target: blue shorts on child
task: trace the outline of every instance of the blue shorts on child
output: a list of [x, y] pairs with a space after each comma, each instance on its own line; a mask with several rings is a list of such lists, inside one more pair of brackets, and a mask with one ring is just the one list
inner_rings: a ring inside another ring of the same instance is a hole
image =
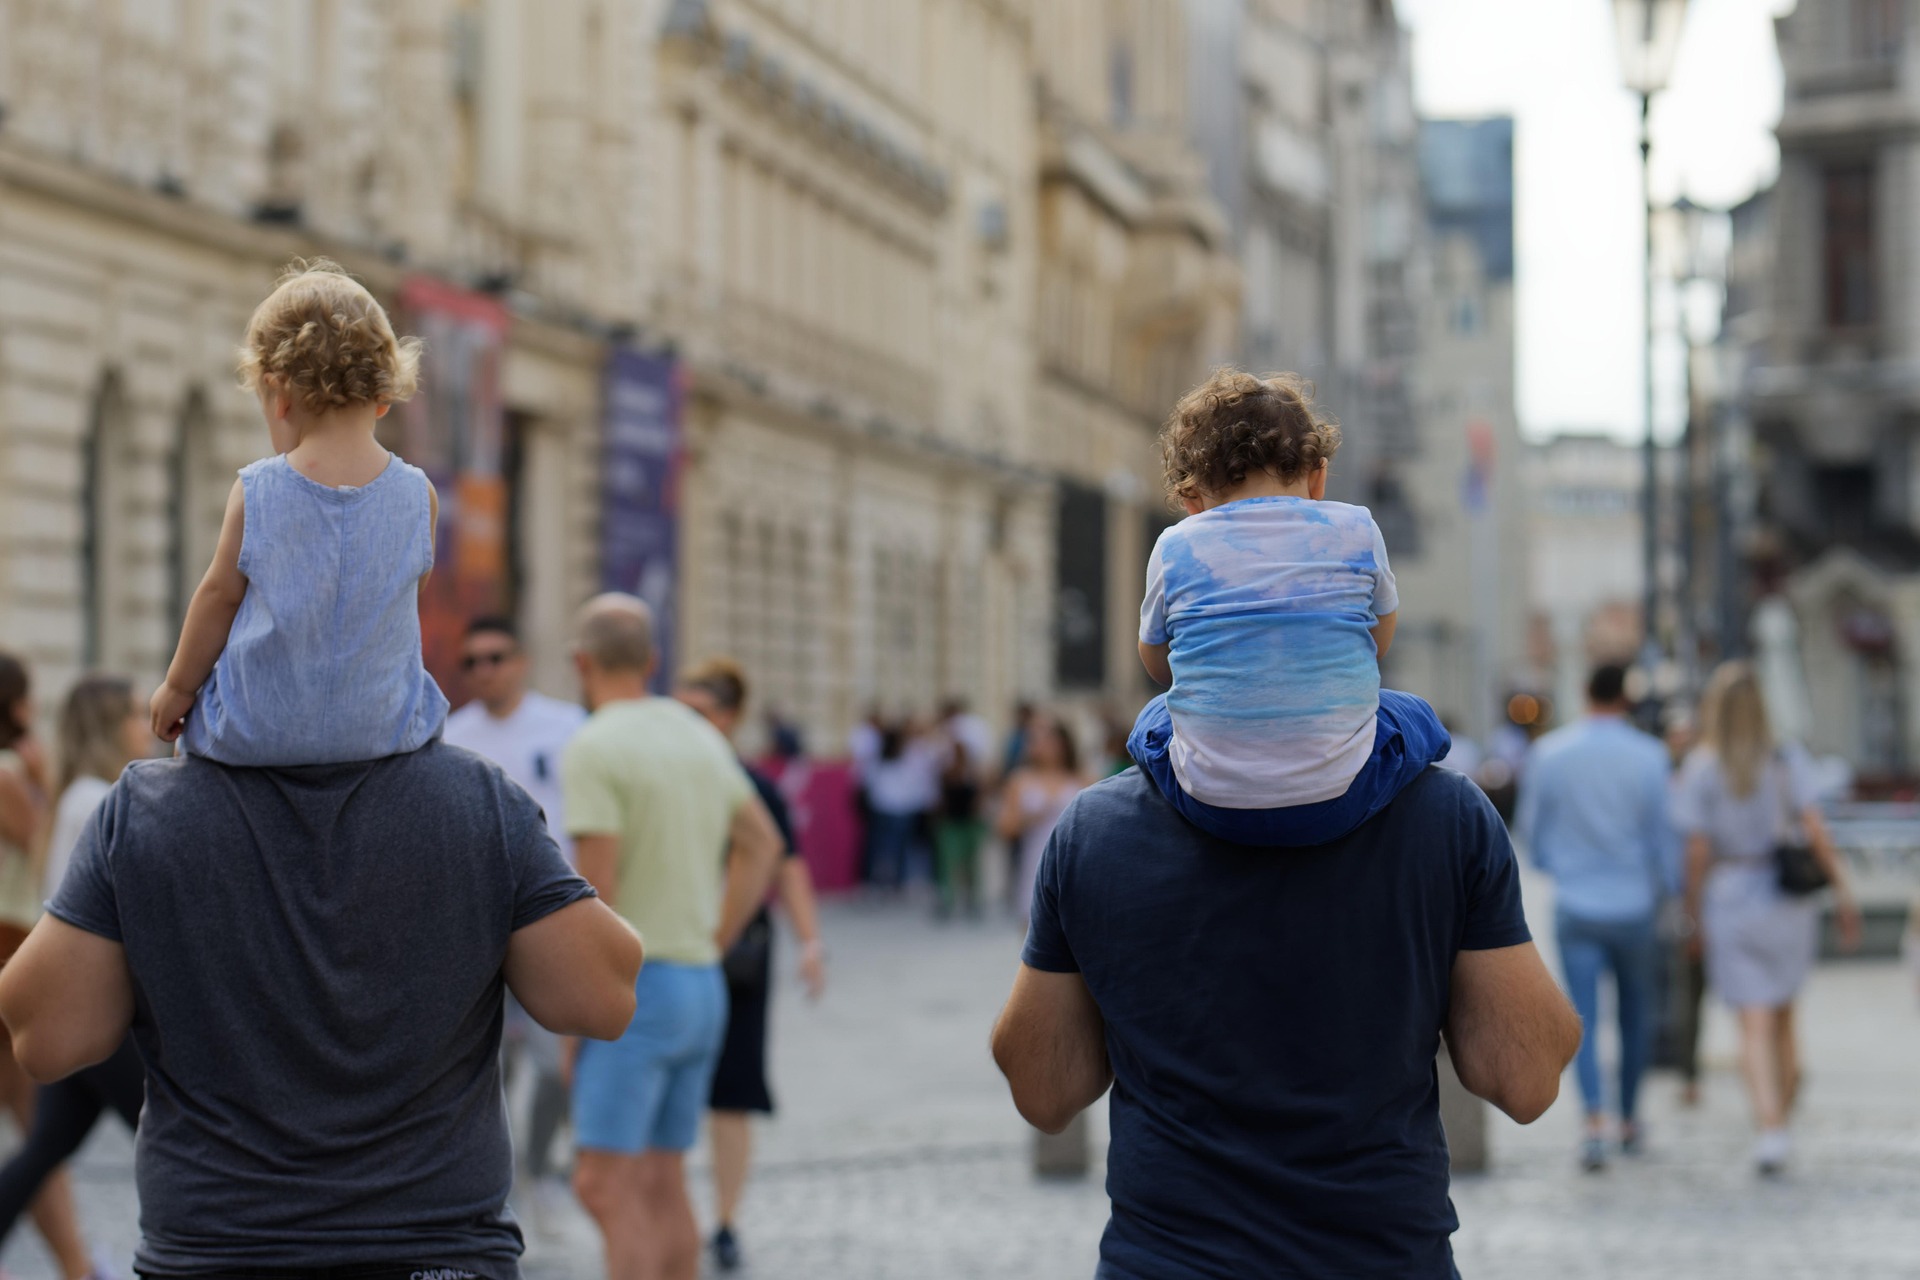
[[1190, 823], [1213, 836], [1233, 843], [1261, 847], [1306, 847], [1326, 843], [1348, 834], [1386, 807], [1427, 766], [1447, 756], [1452, 739], [1429, 704], [1418, 696], [1382, 689], [1373, 751], [1343, 795], [1322, 802], [1272, 809], [1231, 809], [1198, 801], [1181, 789], [1168, 751], [1174, 730], [1164, 694], [1152, 699], [1141, 712], [1127, 741], [1128, 754], [1151, 779], [1170, 804]]

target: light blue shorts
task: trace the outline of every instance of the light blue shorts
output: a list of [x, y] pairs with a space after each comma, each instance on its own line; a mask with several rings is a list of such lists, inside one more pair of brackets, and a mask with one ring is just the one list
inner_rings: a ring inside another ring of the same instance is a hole
[[636, 980], [637, 1011], [625, 1034], [615, 1042], [583, 1041], [575, 1067], [571, 1111], [578, 1147], [634, 1155], [648, 1150], [685, 1151], [694, 1145], [725, 1030], [728, 1006], [725, 983], [719, 965], [689, 966], [648, 959]]

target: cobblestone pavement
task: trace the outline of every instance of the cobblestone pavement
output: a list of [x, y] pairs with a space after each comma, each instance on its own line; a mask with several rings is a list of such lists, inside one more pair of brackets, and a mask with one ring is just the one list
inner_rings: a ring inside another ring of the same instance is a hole
[[[845, 903], [827, 910], [833, 989], [812, 1007], [789, 986], [777, 998], [773, 1039], [780, 1117], [762, 1126], [756, 1171], [740, 1225], [750, 1278], [761, 1280], [958, 1280], [966, 1276], [1063, 1280], [1091, 1275], [1106, 1204], [1097, 1174], [1085, 1183], [1036, 1184], [1027, 1172], [1028, 1139], [986, 1054], [986, 1032], [1016, 965], [1018, 935], [1004, 920], [934, 927], [913, 909]], [[1594, 1177], [1578, 1173], [1572, 1160], [1579, 1124], [1570, 1078], [1561, 1104], [1531, 1129], [1495, 1121], [1492, 1172], [1455, 1183], [1462, 1228], [1455, 1243], [1466, 1280], [1582, 1280], [1586, 1277], [1758, 1280], [1920, 1277], [1920, 1009], [1909, 977], [1888, 964], [1835, 964], [1819, 970], [1803, 1005], [1810, 1072], [1795, 1164], [1787, 1177], [1763, 1185], [1745, 1166], [1748, 1136], [1727, 1018], [1709, 1022], [1707, 1101], [1697, 1112], [1679, 1112], [1670, 1078], [1650, 1083], [1651, 1152]], [[130, 1145], [117, 1125], [102, 1125], [75, 1170], [90, 1235], [124, 1275], [134, 1240]], [[599, 1276], [597, 1242], [579, 1210], [564, 1201], [544, 1232], [529, 1224], [528, 1280]], [[11, 1274], [30, 1279], [51, 1275], [37, 1237], [22, 1229], [0, 1259]], [[693, 1156], [705, 1213], [705, 1155]], [[1096, 1117], [1096, 1153], [1104, 1144], [1104, 1117]], [[1533, 920], [1552, 918], [1535, 902]]]

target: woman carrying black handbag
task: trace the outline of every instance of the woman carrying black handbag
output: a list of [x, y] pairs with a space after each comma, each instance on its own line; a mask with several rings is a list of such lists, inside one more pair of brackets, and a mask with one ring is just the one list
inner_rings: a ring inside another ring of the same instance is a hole
[[1803, 750], [1774, 743], [1758, 681], [1749, 664], [1723, 663], [1709, 683], [1701, 714], [1702, 741], [1683, 766], [1675, 789], [1675, 822], [1687, 842], [1686, 912], [1704, 946], [1708, 985], [1738, 1014], [1742, 1070], [1758, 1132], [1753, 1155], [1757, 1171], [1770, 1175], [1782, 1169], [1792, 1149], [1787, 1126], [1801, 1083], [1793, 1004], [1815, 961], [1819, 923], [1818, 892], [1831, 885], [1844, 946], [1857, 946], [1860, 922], [1843, 867], [1820, 815], [1809, 763]]

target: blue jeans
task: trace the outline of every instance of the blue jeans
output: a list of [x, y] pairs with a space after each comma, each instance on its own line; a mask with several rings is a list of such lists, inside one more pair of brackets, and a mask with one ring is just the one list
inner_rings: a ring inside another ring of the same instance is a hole
[[876, 810], [872, 814], [870, 837], [871, 843], [870, 882], [884, 888], [901, 888], [907, 881], [909, 855], [914, 843], [919, 817], [914, 813], [899, 814]]
[[1452, 741], [1429, 704], [1413, 695], [1382, 689], [1373, 752], [1343, 795], [1323, 802], [1272, 809], [1234, 809], [1218, 807], [1196, 800], [1180, 787], [1170, 756], [1172, 725], [1164, 694], [1152, 699], [1141, 712], [1127, 741], [1128, 754], [1154, 782], [1165, 799], [1191, 824], [1220, 839], [1239, 844], [1263, 847], [1305, 847], [1323, 844], [1350, 833], [1387, 806], [1422, 771], [1448, 754]]
[[1581, 919], [1560, 912], [1556, 918], [1556, 932], [1568, 994], [1580, 1016], [1585, 1032], [1575, 1061], [1577, 1077], [1586, 1111], [1593, 1115], [1605, 1110], [1596, 1032], [1599, 1012], [1599, 986], [1603, 971], [1612, 971], [1616, 990], [1621, 1050], [1618, 1109], [1622, 1119], [1631, 1122], [1636, 1114], [1638, 1087], [1648, 1062], [1653, 1031], [1658, 942], [1653, 917], [1614, 922]]

